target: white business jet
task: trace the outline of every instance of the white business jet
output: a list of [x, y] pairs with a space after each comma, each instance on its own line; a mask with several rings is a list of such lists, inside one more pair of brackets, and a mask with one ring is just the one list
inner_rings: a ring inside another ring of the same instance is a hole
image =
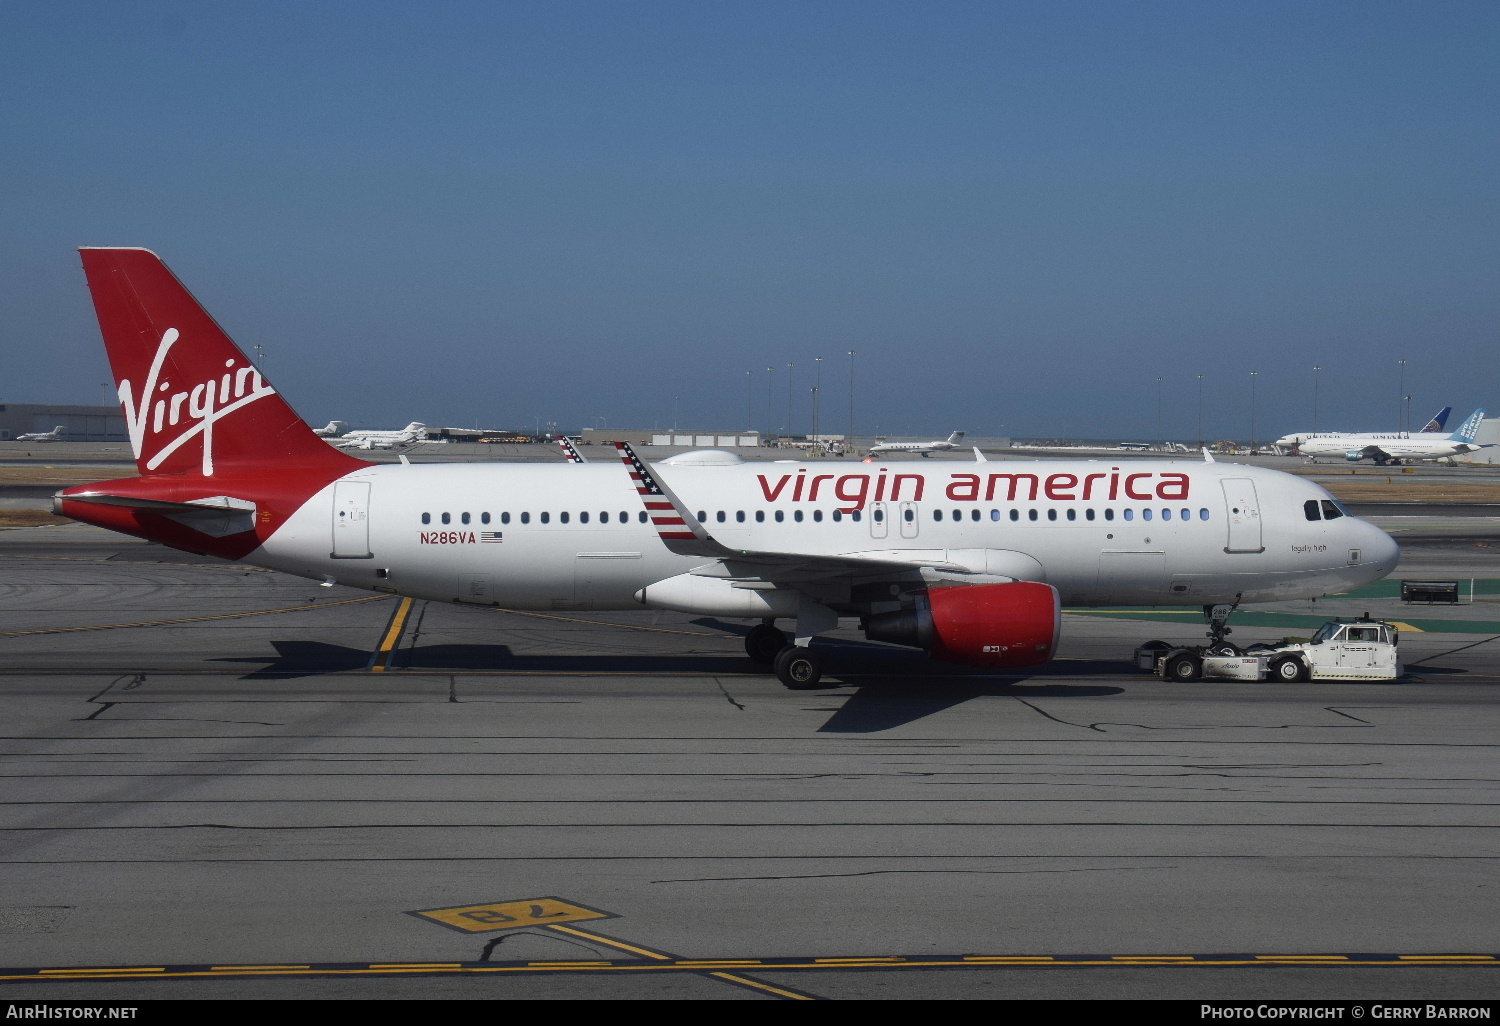
[[39, 432], [17, 435], [15, 441], [36, 442], [55, 442], [67, 440], [67, 428], [63, 425], [57, 425], [49, 432]]
[[962, 463], [926, 470], [914, 464], [830, 469], [821, 465], [747, 463], [732, 456], [686, 465], [648, 465], [620, 445], [621, 462], [377, 465], [333, 449], [317, 437], [154, 254], [140, 249], [84, 249], [83, 262], [141, 476], [70, 487], [58, 492], [54, 508], [65, 516], [195, 553], [216, 555], [317, 580], [429, 600], [544, 610], [657, 608], [757, 621], [745, 650], [793, 689], [817, 686], [824, 661], [815, 639], [856, 617], [869, 640], [918, 647], [937, 659], [994, 669], [1045, 664], [1057, 649], [1062, 604], [1195, 606], [1324, 596], [1378, 581], [1396, 566], [1398, 547], [1386, 532], [1350, 515], [1314, 481], [1249, 465], [1150, 460]]
[[332, 444], [340, 448], [386, 449], [428, 440], [426, 424], [412, 421], [406, 428], [399, 430], [363, 430], [349, 431]]
[[890, 453], [915, 453], [925, 457], [936, 451], [948, 451], [962, 448], [960, 443], [965, 431], [954, 431], [946, 441], [912, 442], [882, 442], [870, 448], [869, 455], [874, 456]]
[[314, 429], [313, 433], [319, 437], [328, 438], [336, 438], [341, 437], [348, 432], [349, 426], [347, 422], [332, 420], [325, 427]]

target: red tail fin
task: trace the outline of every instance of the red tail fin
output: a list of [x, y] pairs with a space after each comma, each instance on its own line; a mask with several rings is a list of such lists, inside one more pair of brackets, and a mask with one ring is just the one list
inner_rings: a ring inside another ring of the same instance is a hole
[[81, 255], [138, 466], [143, 475], [222, 472], [272, 463], [282, 466], [326, 468], [336, 476], [362, 463], [327, 446], [259, 374], [258, 370], [155, 254], [143, 249], [84, 248]]

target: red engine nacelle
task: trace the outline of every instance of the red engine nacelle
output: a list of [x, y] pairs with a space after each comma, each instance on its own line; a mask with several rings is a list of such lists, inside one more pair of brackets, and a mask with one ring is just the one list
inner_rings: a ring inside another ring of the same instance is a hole
[[867, 638], [922, 648], [935, 658], [961, 664], [994, 667], [1017, 667], [1043, 664], [1051, 658], [1060, 632], [1060, 598], [1055, 588], [1044, 583], [1020, 582], [1012, 583], [938, 587], [919, 597], [915, 609], [874, 615], [865, 622]]

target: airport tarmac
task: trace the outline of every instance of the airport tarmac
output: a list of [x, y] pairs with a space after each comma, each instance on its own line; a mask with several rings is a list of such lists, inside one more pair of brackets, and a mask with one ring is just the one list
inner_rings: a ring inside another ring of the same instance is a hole
[[[0, 829], [7, 884], [0, 919], [0, 976], [13, 999], [211, 997], [1080, 997], [1493, 999], [1500, 990], [1500, 913], [1496, 895], [1500, 605], [1464, 606], [1471, 630], [1402, 632], [1409, 677], [1397, 683], [1169, 684], [1130, 672], [1129, 650], [1150, 637], [1194, 639], [1202, 624], [1069, 613], [1060, 658], [1037, 674], [975, 674], [861, 640], [851, 625], [829, 640], [830, 686], [792, 693], [743, 657], [740, 624], [667, 613], [521, 613], [403, 601], [194, 557], [79, 525], [0, 531], [0, 706], [4, 711]], [[1500, 556], [1480, 537], [1414, 537], [1396, 574], [1500, 580]], [[1321, 616], [1394, 599], [1359, 596], [1318, 602]], [[1242, 626], [1236, 641], [1280, 638], [1285, 628]], [[1404, 607], [1414, 626], [1456, 613]]]

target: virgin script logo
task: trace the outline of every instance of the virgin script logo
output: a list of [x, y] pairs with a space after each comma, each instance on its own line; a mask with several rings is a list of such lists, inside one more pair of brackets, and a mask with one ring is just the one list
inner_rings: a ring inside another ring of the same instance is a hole
[[[174, 452], [196, 436], [202, 435], [202, 475], [213, 475], [213, 428], [217, 421], [252, 402], [275, 393], [252, 365], [237, 366], [236, 359], [226, 360], [224, 373], [216, 380], [212, 378], [174, 392], [170, 381], [159, 380], [167, 355], [180, 336], [178, 329], [170, 328], [164, 332], [137, 401], [132, 381], [127, 378], [120, 381], [117, 394], [124, 410], [134, 457], [139, 461], [146, 449], [149, 433], [153, 445], [161, 443], [144, 465], [146, 470], [155, 470]], [[164, 442], [155, 436], [170, 435]]]

